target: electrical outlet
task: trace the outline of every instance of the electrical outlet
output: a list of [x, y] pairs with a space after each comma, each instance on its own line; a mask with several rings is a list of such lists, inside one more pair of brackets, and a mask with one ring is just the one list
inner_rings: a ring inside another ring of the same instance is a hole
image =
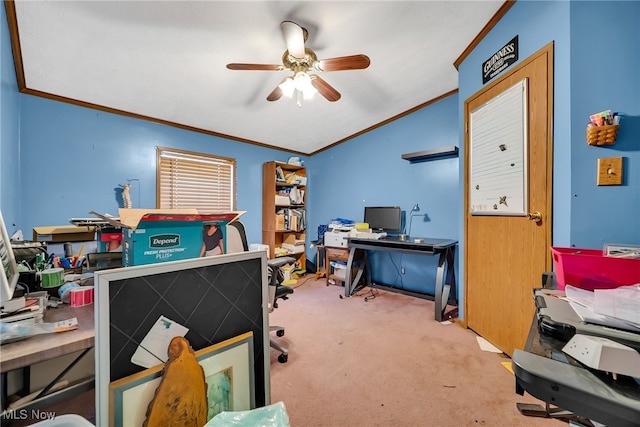
[[405, 268], [403, 267], [401, 267], [401, 274], [405, 274]]

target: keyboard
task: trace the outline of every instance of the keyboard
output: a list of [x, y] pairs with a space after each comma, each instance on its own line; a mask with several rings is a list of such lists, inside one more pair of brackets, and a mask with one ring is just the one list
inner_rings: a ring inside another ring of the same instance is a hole
[[355, 234], [353, 237], [357, 238], [377, 240], [387, 236], [387, 232], [374, 233], [376, 232], [355, 232]]

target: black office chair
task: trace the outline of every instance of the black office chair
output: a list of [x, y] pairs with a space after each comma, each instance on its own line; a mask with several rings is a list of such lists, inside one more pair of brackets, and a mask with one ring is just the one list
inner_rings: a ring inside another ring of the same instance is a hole
[[[285, 265], [295, 263], [296, 259], [291, 257], [281, 257], [273, 259], [269, 259], [267, 263], [269, 270], [269, 278], [271, 310], [278, 308], [278, 299], [286, 300], [290, 294], [294, 292], [293, 288], [282, 284], [284, 277], [281, 268]], [[270, 346], [281, 353], [278, 357], [279, 363], [286, 363], [288, 359], [288, 350], [273, 339], [270, 339]], [[279, 338], [285, 335], [285, 329], [281, 326], [271, 325], [269, 328], [270, 332], [274, 331]]]
[[[285, 265], [295, 263], [295, 258], [289, 257], [279, 257], [279, 258], [267, 260], [269, 287], [269, 312], [278, 307], [277, 299], [287, 300], [289, 294], [294, 292], [293, 288], [280, 284], [284, 281], [284, 276], [280, 268]], [[243, 224], [239, 221], [235, 221], [227, 224], [227, 253], [241, 252], [250, 250], [247, 242], [245, 229]], [[278, 362], [285, 363], [288, 359], [288, 350], [284, 347], [272, 339], [270, 339], [270, 346], [281, 353], [278, 357]], [[278, 337], [282, 337], [285, 332], [284, 327], [280, 326], [270, 326], [269, 331], [275, 331]]]

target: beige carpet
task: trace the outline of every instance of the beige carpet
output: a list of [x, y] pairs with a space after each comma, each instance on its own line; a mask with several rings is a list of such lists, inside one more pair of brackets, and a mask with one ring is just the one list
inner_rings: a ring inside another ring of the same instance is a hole
[[289, 347], [289, 362], [282, 364], [277, 361], [278, 352], [271, 349], [271, 402], [284, 401], [292, 427], [336, 426], [562, 426], [564, 422], [551, 419], [525, 417], [516, 410], [516, 402], [541, 403], [534, 398], [515, 394], [515, 377], [500, 363], [511, 361], [505, 355], [480, 351], [475, 333], [454, 323], [447, 325], [434, 321], [434, 302], [385, 291], [377, 291], [376, 297], [365, 303], [364, 296], [371, 295], [369, 287], [352, 297], [341, 299], [343, 287], [329, 286], [323, 280], [307, 280], [270, 315], [270, 323], [286, 326], [286, 336], [277, 339]]

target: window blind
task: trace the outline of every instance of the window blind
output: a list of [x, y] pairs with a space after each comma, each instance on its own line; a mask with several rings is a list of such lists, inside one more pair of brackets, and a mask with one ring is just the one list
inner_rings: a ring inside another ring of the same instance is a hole
[[187, 208], [195, 208], [203, 212], [226, 212], [235, 210], [235, 159], [193, 152], [157, 147], [156, 206], [161, 209], [166, 208], [178, 209]]

